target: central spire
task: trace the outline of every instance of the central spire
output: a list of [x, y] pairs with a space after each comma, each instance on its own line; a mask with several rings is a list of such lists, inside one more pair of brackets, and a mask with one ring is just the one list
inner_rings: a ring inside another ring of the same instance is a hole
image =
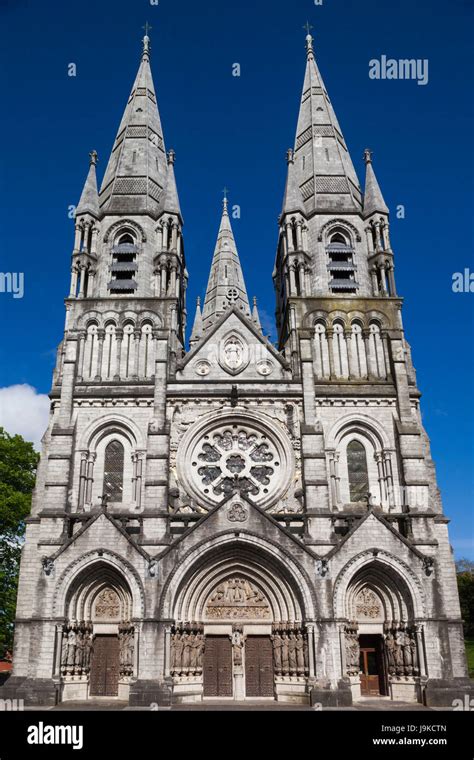
[[222, 215], [205, 298], [202, 315], [204, 332], [210, 328], [221, 314], [233, 307], [242, 311], [246, 316], [250, 317], [250, 309], [248, 297], [228, 211], [227, 189], [224, 194]]
[[150, 65], [150, 39], [147, 33], [150, 28], [147, 23], [143, 40], [143, 47], [139, 69], [123, 115], [107, 167], [100, 192], [100, 211], [112, 213], [148, 213], [156, 219], [162, 213], [167, 181], [167, 161], [162, 127]]

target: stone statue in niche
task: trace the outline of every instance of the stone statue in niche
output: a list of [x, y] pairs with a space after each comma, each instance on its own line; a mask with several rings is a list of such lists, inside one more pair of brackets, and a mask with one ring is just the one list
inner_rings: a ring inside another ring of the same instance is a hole
[[246, 637], [243, 635], [243, 631], [241, 627], [234, 629], [231, 638], [232, 644], [233, 658], [233, 662], [235, 666], [242, 666], [242, 654], [245, 641]]
[[202, 626], [196, 623], [173, 626], [171, 637], [170, 668], [171, 674], [176, 677], [187, 676], [195, 676], [202, 673], [202, 662], [205, 645], [205, 638]]
[[278, 676], [289, 678], [302, 678], [308, 674], [308, 641], [306, 628], [299, 623], [281, 622], [272, 624], [272, 633], [271, 638], [273, 645], [273, 650], [275, 673]]
[[234, 370], [239, 368], [243, 362], [243, 347], [241, 341], [236, 338], [231, 338], [225, 343], [224, 351], [225, 361], [229, 368]]

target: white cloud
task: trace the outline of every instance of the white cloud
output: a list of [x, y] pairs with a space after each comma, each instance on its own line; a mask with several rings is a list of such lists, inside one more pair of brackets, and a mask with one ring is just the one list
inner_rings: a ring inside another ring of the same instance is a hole
[[50, 401], [47, 395], [37, 393], [36, 389], [27, 384], [21, 384], [0, 388], [0, 424], [10, 435], [19, 434], [26, 440], [34, 443], [36, 449], [40, 450], [40, 441], [47, 427], [49, 414]]

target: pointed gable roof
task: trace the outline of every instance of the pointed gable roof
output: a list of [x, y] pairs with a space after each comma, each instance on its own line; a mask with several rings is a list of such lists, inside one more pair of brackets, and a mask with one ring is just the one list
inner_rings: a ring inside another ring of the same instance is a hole
[[366, 149], [364, 153], [364, 157], [366, 165], [366, 179], [363, 210], [365, 218], [376, 212], [384, 214], [389, 214], [389, 210], [385, 202], [372, 165], [372, 154], [370, 150]]
[[313, 47], [313, 38], [309, 33], [306, 38], [307, 62], [297, 127], [294, 156], [297, 182], [304, 200], [307, 212], [317, 209], [337, 209], [360, 210], [362, 203], [361, 191], [356, 173], [335, 113], [316, 62]]
[[99, 200], [96, 174], [97, 152], [93, 150], [90, 154], [90, 164], [88, 173], [80, 199], [80, 200], [76, 208], [75, 215], [76, 219], [80, 215], [88, 213], [97, 218], [100, 214], [99, 207]]
[[228, 212], [228, 200], [224, 198], [222, 216], [208, 282], [203, 308], [203, 328], [205, 333], [221, 314], [231, 307], [241, 310], [246, 316], [250, 316], [250, 306], [240, 262]]
[[100, 209], [109, 213], [139, 213], [148, 212], [156, 218], [160, 214], [166, 188], [168, 174], [163, 133], [150, 65], [150, 42], [147, 34], [143, 40], [143, 52], [138, 72], [120, 124], [104, 177], [100, 193]]

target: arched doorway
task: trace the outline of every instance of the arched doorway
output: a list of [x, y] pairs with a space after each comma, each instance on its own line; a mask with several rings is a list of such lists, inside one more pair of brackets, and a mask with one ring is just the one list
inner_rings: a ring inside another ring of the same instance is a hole
[[119, 571], [105, 563], [99, 562], [83, 570], [71, 585], [66, 600], [66, 621], [62, 627], [60, 659], [60, 670], [63, 700], [86, 699], [90, 697], [127, 698], [130, 679], [134, 673], [136, 638], [135, 626], [131, 623], [132, 611], [132, 599], [129, 585]]
[[202, 555], [181, 578], [172, 603], [174, 623], [170, 633], [169, 674], [173, 680], [175, 697], [222, 700], [279, 699], [307, 700], [307, 683], [310, 667], [310, 644], [301, 589], [280, 560], [248, 543], [235, 542]]
[[354, 698], [383, 696], [411, 701], [417, 698], [420, 671], [419, 667], [420, 629], [414, 622], [413, 600], [407, 583], [403, 577], [380, 562], [375, 561], [361, 568], [353, 577], [347, 587], [345, 602], [345, 609], [348, 620], [344, 627], [344, 654], [346, 673], [350, 678]]

